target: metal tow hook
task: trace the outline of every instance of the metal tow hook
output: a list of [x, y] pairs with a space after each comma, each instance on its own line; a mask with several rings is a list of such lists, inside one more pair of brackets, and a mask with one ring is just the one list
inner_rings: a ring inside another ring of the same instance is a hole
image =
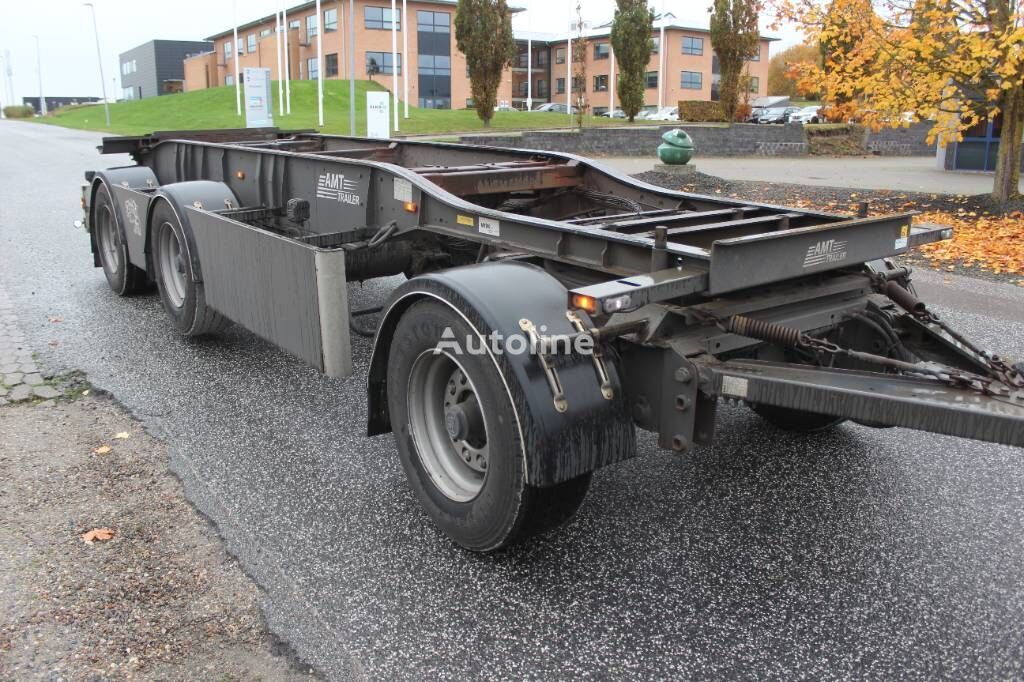
[[556, 370], [546, 352], [535, 326], [529, 319], [524, 318], [519, 320], [519, 326], [529, 338], [530, 348], [534, 350], [540, 361], [548, 384], [553, 396], [553, 403], [557, 412], [564, 413], [568, 410], [568, 403], [562, 386]]
[[[614, 392], [610, 378], [600, 345], [601, 344], [595, 342], [592, 351], [591, 356], [600, 387], [602, 395], [606, 400], [612, 400], [614, 396]], [[588, 332], [583, 321], [574, 310], [566, 310], [566, 316], [579, 334], [584, 334]]]

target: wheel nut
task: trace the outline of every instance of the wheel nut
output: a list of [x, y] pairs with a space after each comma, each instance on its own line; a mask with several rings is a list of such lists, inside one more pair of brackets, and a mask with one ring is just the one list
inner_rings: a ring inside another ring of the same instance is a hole
[[672, 438], [671, 446], [673, 450], [677, 452], [682, 452], [686, 451], [689, 447], [689, 443], [685, 437], [681, 435], [677, 435]]
[[686, 411], [691, 406], [691, 401], [689, 397], [682, 394], [678, 394], [675, 399], [676, 409], [680, 411]]

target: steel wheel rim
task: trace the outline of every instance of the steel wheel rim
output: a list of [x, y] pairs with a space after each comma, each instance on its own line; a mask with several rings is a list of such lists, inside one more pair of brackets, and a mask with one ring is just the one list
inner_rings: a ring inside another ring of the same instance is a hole
[[100, 206], [96, 216], [97, 220], [97, 238], [102, 258], [110, 271], [116, 274], [120, 269], [120, 249], [116, 237], [112, 212], [109, 204]]
[[489, 441], [482, 409], [475, 386], [463, 367], [452, 355], [431, 348], [419, 355], [413, 363], [408, 385], [407, 406], [411, 435], [423, 469], [440, 492], [453, 501], [467, 502], [475, 498], [483, 488], [489, 464]]
[[174, 307], [179, 308], [183, 305], [186, 293], [184, 254], [176, 233], [170, 223], [166, 222], [160, 226], [159, 245], [159, 267], [164, 290], [168, 298]]

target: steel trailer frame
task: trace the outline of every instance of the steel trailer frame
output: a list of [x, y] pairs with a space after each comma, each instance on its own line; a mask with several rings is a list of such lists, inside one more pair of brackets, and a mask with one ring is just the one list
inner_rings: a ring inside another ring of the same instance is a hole
[[[345, 281], [405, 272], [413, 283], [386, 310], [370, 371], [370, 433], [390, 431], [382, 354], [409, 295], [452, 297], [479, 308], [479, 323], [495, 330], [516, 322], [525, 332], [546, 322], [570, 334], [587, 334], [609, 351], [604, 359], [553, 362], [541, 352], [503, 371], [520, 373], [527, 409], [570, 424], [586, 392], [604, 393], [610, 411], [659, 434], [660, 445], [680, 451], [713, 437], [715, 401], [721, 397], [803, 413], [818, 412], [877, 425], [896, 425], [1024, 446], [1024, 391], [1021, 367], [998, 362], [949, 331], [938, 318], [887, 287], [891, 281], [911, 291], [910, 272], [889, 260], [919, 245], [952, 237], [948, 227], [913, 224], [913, 213], [871, 216], [865, 205], [855, 217], [672, 191], [628, 178], [599, 163], [571, 154], [404, 140], [382, 140], [267, 129], [169, 132], [134, 137], [104, 138], [101, 153], [130, 153], [137, 165], [87, 174], [83, 198], [87, 222], [99, 187], [109, 189], [130, 262], [152, 274], [151, 218], [155, 206], [166, 201], [187, 227], [193, 279], [203, 282], [211, 307], [333, 376], [351, 372]], [[502, 271], [525, 279], [555, 276], [562, 288], [538, 284], [537, 291], [560, 297], [555, 306], [511, 299], [475, 271], [509, 261], [536, 267]], [[571, 452], [580, 463], [535, 461], [533, 484], [550, 485], [619, 458]], [[885, 337], [889, 364], [873, 370], [878, 354], [828, 341], [837, 335], [848, 343]], [[893, 357], [911, 357], [918, 367], [898, 365]]]

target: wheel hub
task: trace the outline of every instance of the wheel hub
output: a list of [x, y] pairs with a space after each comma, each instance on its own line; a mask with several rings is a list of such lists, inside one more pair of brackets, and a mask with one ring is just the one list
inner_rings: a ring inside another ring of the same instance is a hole
[[409, 406], [410, 428], [423, 467], [439, 490], [455, 501], [467, 501], [475, 497], [483, 486], [488, 466], [489, 451], [486, 424], [474, 386], [460, 365], [452, 357], [431, 350], [424, 353], [415, 361], [409, 379]]

